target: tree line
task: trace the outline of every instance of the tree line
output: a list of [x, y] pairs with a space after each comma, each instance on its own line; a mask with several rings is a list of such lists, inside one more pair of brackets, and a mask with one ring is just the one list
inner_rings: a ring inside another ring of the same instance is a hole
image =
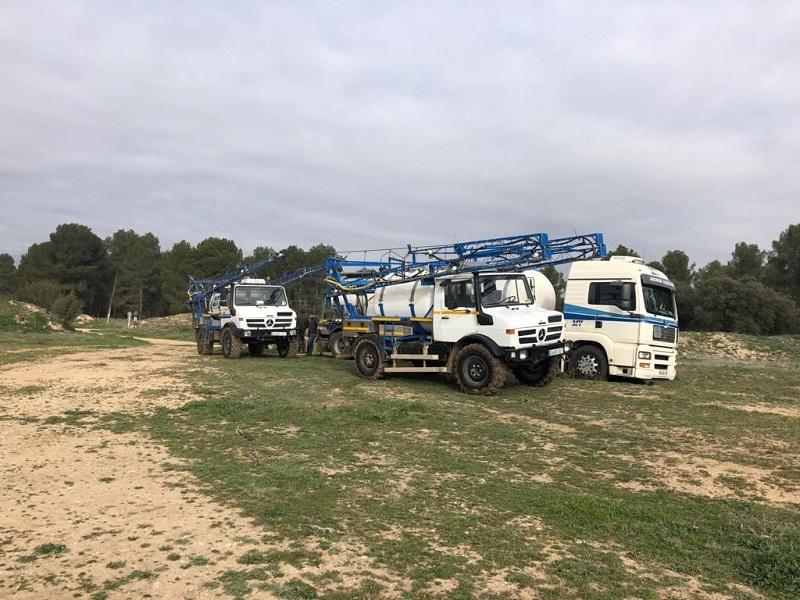
[[[663, 272], [676, 284], [676, 300], [681, 330], [722, 331], [762, 335], [800, 333], [800, 223], [788, 226], [771, 245], [769, 250], [759, 248], [757, 244], [742, 242], [736, 244], [727, 263], [715, 260], [698, 269], [683, 250], [670, 250], [659, 260], [647, 264]], [[559, 298], [563, 298], [565, 282], [560, 272], [551, 267], [543, 270], [554, 284]], [[607, 256], [641, 256], [634, 249], [620, 245]]]
[[[46, 241], [32, 244], [16, 266], [10, 254], [0, 254], [0, 293], [40, 306], [52, 312], [64, 322], [69, 322], [82, 311], [97, 317], [106, 316], [110, 310], [113, 317], [122, 317], [135, 310], [142, 318], [186, 312], [188, 277], [211, 278], [244, 264], [249, 264], [267, 256], [280, 255], [259, 277], [277, 277], [283, 273], [318, 264], [336, 252], [332, 247], [319, 244], [307, 250], [292, 245], [280, 251], [264, 246], [258, 248], [246, 256], [233, 240], [211, 236], [194, 245], [186, 241], [177, 242], [169, 250], [162, 250], [158, 238], [152, 233], [140, 234], [132, 230], [120, 230], [103, 240], [85, 225], [71, 223], [59, 225]], [[323, 284], [322, 275], [302, 281], [288, 290], [290, 303], [301, 308], [320, 311]]]
[[[187, 277], [206, 278], [277, 253], [272, 247], [260, 246], [247, 256], [231, 239], [209, 237], [195, 245], [182, 240], [162, 251], [158, 238], [152, 233], [139, 234], [132, 230], [120, 230], [103, 240], [87, 226], [72, 223], [58, 226], [47, 241], [32, 244], [17, 265], [9, 254], [0, 254], [0, 292], [46, 308], [67, 322], [83, 311], [94, 316], [105, 316], [110, 308], [112, 316], [122, 317], [129, 311], [138, 311], [143, 318], [186, 311]], [[675, 283], [681, 329], [725, 331], [766, 335], [800, 332], [800, 223], [786, 228], [767, 250], [746, 242], [737, 242], [726, 264], [716, 259], [699, 269], [682, 250], [670, 250], [659, 260], [648, 264], [662, 271]], [[286, 272], [317, 265], [336, 252], [332, 246], [319, 244], [306, 250], [293, 245], [280, 251], [280, 257], [265, 269], [264, 277], [275, 278]], [[303, 280], [288, 288], [290, 304], [300, 310], [322, 312], [323, 273]], [[563, 297], [564, 278], [555, 268], [549, 267], [543, 270], [554, 284], [559, 297]], [[634, 249], [620, 245], [608, 255], [640, 256]]]

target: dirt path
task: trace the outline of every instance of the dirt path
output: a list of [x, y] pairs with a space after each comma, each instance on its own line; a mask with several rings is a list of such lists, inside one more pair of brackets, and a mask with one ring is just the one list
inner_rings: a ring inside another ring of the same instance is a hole
[[[95, 351], [74, 351], [39, 363], [13, 365], [2, 372], [0, 412], [0, 558], [0, 596], [17, 598], [88, 597], [123, 597], [218, 598], [221, 591], [203, 587], [228, 569], [240, 568], [235, 559], [243, 553], [243, 540], [259, 540], [265, 533], [232, 510], [214, 503], [199, 493], [191, 477], [179, 470], [170, 469], [168, 452], [140, 433], [117, 434], [83, 425], [43, 422], [48, 418], [61, 417], [69, 411], [91, 411], [88, 421], [110, 412], [136, 413], [160, 406], [176, 407], [193, 398], [185, 383], [167, 373], [198, 359], [191, 344], [154, 339], [151, 346]], [[267, 591], [253, 596], [270, 597]]]

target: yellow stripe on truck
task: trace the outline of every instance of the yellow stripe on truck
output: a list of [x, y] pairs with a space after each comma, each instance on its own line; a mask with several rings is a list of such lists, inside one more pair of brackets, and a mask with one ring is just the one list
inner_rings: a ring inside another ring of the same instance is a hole
[[362, 327], [344, 326], [343, 329], [344, 331], [361, 332], [369, 332], [372, 330], [368, 327]]

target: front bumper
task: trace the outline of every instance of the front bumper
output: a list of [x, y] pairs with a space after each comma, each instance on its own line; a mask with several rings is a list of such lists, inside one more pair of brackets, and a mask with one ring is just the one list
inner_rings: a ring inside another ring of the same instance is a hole
[[[676, 376], [677, 358], [677, 350], [673, 348], [644, 345], [637, 346], [636, 360], [633, 377], [638, 379], [647, 380], [657, 379], [666, 380], [674, 380]], [[651, 358], [647, 359], [639, 358], [640, 353], [649, 353]]]
[[236, 335], [244, 340], [261, 341], [290, 339], [297, 336], [297, 329], [263, 329], [255, 328], [249, 329], [236, 327]]
[[562, 341], [540, 346], [535, 346], [528, 348], [521, 349], [511, 348], [504, 348], [504, 356], [505, 362], [511, 365], [535, 365], [549, 358], [560, 358], [570, 352], [572, 348], [572, 342], [568, 341]]

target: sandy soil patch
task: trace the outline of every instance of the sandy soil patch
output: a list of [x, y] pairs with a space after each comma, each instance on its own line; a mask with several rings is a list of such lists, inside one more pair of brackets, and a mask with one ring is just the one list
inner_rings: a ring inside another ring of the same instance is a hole
[[484, 407], [484, 411], [494, 416], [502, 423], [525, 423], [530, 425], [537, 429], [564, 434], [575, 434], [576, 430], [570, 426], [558, 423], [551, 422], [526, 415], [505, 412], [492, 408]]
[[[0, 384], [0, 392], [4, 398], [2, 405], [6, 415], [14, 417], [44, 417], [60, 415], [67, 411], [87, 411], [99, 414], [114, 412], [150, 410], [163, 406], [174, 408], [194, 399], [186, 382], [162, 372], [183, 366], [190, 354], [184, 343], [158, 339], [157, 345], [87, 351], [76, 350], [42, 362], [12, 364], [5, 369]], [[19, 398], [17, 392], [34, 388], [38, 389]]]
[[[780, 480], [786, 485], [778, 486], [775, 481], [780, 479], [773, 470], [760, 467], [713, 459], [708, 457], [688, 456], [678, 453], [666, 453], [645, 462], [658, 483], [678, 492], [714, 498], [758, 497], [771, 503], [784, 504], [800, 504], [800, 487], [789, 481]], [[656, 488], [652, 484], [632, 481], [616, 484], [621, 488], [636, 491], [649, 491]]]
[[724, 404], [723, 407], [733, 410], [739, 410], [747, 412], [756, 412], [767, 413], [790, 417], [800, 417], [800, 407], [785, 407], [762, 404], [748, 404], [742, 405], [728, 404]]

